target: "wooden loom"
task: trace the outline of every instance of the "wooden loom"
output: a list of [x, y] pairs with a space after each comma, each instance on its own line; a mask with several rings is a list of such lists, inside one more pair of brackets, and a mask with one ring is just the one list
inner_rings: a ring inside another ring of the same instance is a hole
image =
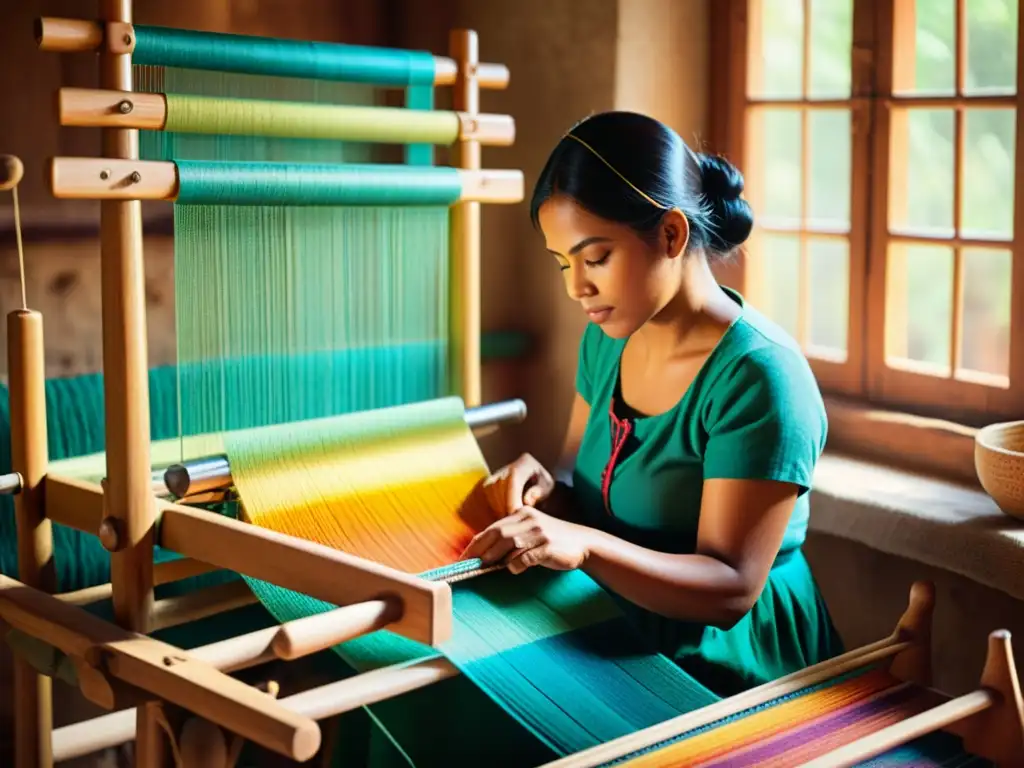
[[[174, 167], [137, 161], [137, 130], [159, 122], [159, 99], [131, 97], [131, 0], [104, 0], [102, 22], [45, 19], [39, 25], [40, 48], [51, 51], [98, 50], [103, 91], [62, 93], [62, 122], [104, 127], [103, 160], [58, 160], [51, 181], [56, 195], [102, 198], [104, 360], [107, 416], [107, 480], [99, 486], [48, 472], [42, 317], [25, 308], [7, 316], [14, 475], [0, 480], [0, 489], [16, 494], [20, 580], [0, 576], [0, 616], [8, 626], [53, 647], [73, 666], [78, 686], [88, 699], [116, 713], [52, 731], [50, 679], [20, 659], [15, 671], [17, 765], [41, 766], [134, 739], [138, 765], [159, 766], [167, 751], [167, 732], [184, 765], [228, 765], [239, 739], [229, 745], [225, 731], [301, 762], [310, 759], [321, 746], [318, 721], [459, 674], [445, 659], [379, 670], [282, 699], [234, 679], [229, 673], [274, 659], [296, 659], [383, 627], [431, 645], [441, 644], [451, 631], [451, 590], [448, 584], [430, 582], [322, 546], [278, 534], [168, 500], [153, 479], [150, 457], [140, 198], [174, 198]], [[478, 63], [475, 34], [460, 30], [452, 35], [451, 58], [438, 61], [436, 83], [453, 85], [460, 118], [459, 165], [472, 179], [470, 199], [453, 207], [453, 252], [463, 264], [457, 362], [467, 406], [479, 406], [479, 201], [510, 202], [522, 197], [522, 176], [480, 171], [480, 142], [509, 140], [507, 119], [478, 119], [480, 87], [505, 87], [509, 74], [503, 66]], [[896, 677], [928, 684], [932, 590], [918, 584], [908, 610], [891, 637], [715, 705], [552, 764], [559, 766], [596, 766], [857, 667], [888, 659]], [[850, 764], [934, 729], [947, 727], [965, 735], [968, 749], [1007, 765], [1024, 764], [1022, 700], [1007, 633], [994, 633], [979, 690], [840, 750], [826, 765]], [[334, 611], [184, 652], [145, 635], [155, 628], [191, 620], [237, 604], [240, 596], [213, 587], [211, 594], [154, 602], [153, 586], [216, 568], [227, 568], [343, 606]], [[55, 595], [51, 520], [97, 535], [112, 554], [111, 584], [78, 593]], [[163, 482], [183, 497], [218, 490], [230, 482], [230, 467], [218, 459], [213, 466], [175, 466]], [[470, 410], [478, 427], [523, 417], [520, 403]], [[77, 606], [112, 595], [117, 624], [101, 621]], [[153, 547], [157, 543], [190, 559], [153, 566]], [[20, 171], [10, 171], [0, 188], [15, 187]]]

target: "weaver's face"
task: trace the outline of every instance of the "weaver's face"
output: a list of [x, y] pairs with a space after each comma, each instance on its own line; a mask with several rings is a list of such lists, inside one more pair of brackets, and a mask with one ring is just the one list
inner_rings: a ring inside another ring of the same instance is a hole
[[612, 338], [627, 338], [662, 309], [679, 288], [678, 259], [668, 258], [661, 243], [652, 244], [645, 241], [630, 227], [602, 219], [586, 211], [568, 198], [555, 196], [541, 206], [538, 216], [547, 247], [561, 268], [568, 296], [578, 302], [591, 321], [598, 325]]

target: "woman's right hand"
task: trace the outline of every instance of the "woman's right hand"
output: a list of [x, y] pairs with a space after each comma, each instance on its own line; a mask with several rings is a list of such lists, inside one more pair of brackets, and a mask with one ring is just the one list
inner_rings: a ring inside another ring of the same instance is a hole
[[494, 473], [484, 482], [483, 487], [487, 500], [494, 511], [503, 517], [514, 514], [524, 507], [535, 507], [547, 499], [556, 487], [552, 476], [539, 461], [529, 454], [524, 454], [516, 460]]

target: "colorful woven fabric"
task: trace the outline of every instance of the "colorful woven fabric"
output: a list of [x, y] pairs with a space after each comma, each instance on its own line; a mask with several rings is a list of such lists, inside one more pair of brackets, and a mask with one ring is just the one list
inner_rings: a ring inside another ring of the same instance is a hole
[[[255, 525], [324, 543], [415, 574], [455, 562], [473, 534], [493, 519], [477, 488], [488, 472], [476, 442], [465, 423], [461, 401], [450, 398], [295, 424], [279, 425], [225, 435], [225, 447], [246, 516]], [[455, 585], [455, 633], [441, 651], [478, 686], [557, 754], [578, 751], [717, 700], [664, 657], [648, 652], [609, 596], [582, 572], [557, 573], [540, 570], [518, 578], [502, 571]], [[437, 651], [384, 632], [340, 646], [337, 652], [358, 671], [435, 655]], [[269, 584], [252, 581], [253, 591], [278, 619], [284, 621], [333, 607]]]
[[[606, 765], [633, 768], [660, 768], [680, 765], [722, 768], [788, 768], [819, 758], [840, 747], [918, 714], [943, 702], [942, 696], [926, 688], [901, 682], [880, 667], [866, 667], [754, 708], [612, 761]], [[879, 768], [949, 766], [989, 766], [989, 761], [965, 753], [958, 737], [937, 731], [862, 764]]]

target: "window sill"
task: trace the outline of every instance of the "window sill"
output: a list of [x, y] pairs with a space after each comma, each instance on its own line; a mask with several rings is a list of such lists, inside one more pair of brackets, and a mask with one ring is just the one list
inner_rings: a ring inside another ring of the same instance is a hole
[[828, 450], [819, 462], [812, 491], [810, 531], [853, 541], [884, 553], [908, 559], [955, 573], [1019, 599], [1024, 599], [1024, 524], [1002, 513], [991, 499], [980, 489], [903, 470]]
[[980, 489], [974, 462], [976, 428], [941, 419], [922, 417], [885, 409], [838, 397], [826, 396], [825, 402], [829, 423], [827, 448], [914, 471], [924, 472], [937, 477], [961, 482]]

